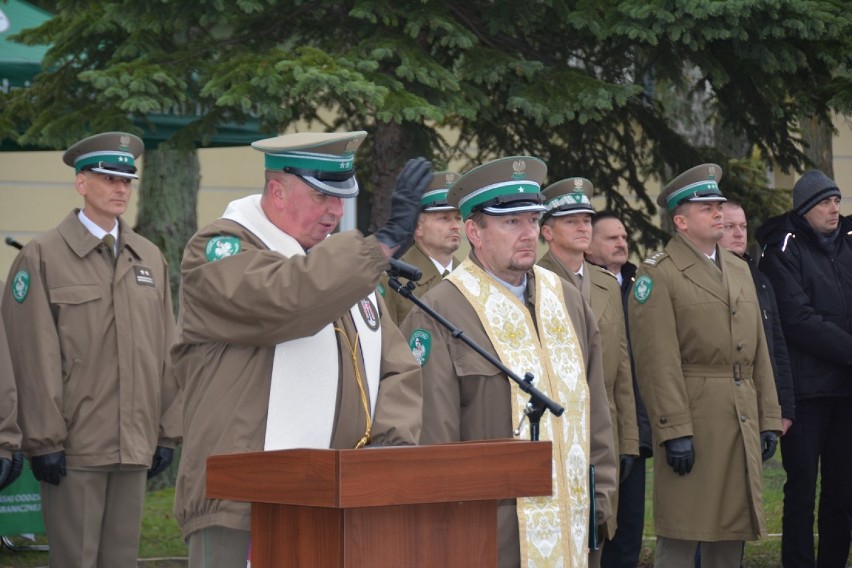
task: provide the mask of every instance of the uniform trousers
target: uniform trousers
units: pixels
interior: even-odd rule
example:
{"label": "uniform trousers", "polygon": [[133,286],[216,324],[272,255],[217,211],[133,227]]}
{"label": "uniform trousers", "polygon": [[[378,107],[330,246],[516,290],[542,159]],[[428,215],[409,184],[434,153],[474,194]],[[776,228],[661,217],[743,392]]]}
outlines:
{"label": "uniform trousers", "polygon": [[702,542],[669,538],[658,536],[656,540],[655,561],[655,568],[689,568],[695,565],[696,553],[700,544],[701,568],[740,568],[743,551],[743,540],[708,542]]}
{"label": "uniform trousers", "polygon": [[594,550],[590,550],[589,554],[588,565],[589,568],[601,568],[601,558],[603,543],[600,543],[600,547]]}
{"label": "uniform trousers", "polygon": [[[852,509],[852,397],[796,400],[796,420],[781,440],[782,461],[787,478],[784,488],[784,503],[782,527],[782,563],[785,568],[813,567],[828,568],[844,567],[849,553]],[[818,554],[815,563],[814,548],[814,514],[818,472],[821,476],[818,527]]]}
{"label": "uniform trousers", "polygon": [[619,496],[617,518],[617,528],[614,538],[605,542],[601,559],[601,568],[636,568],[641,554],[644,525],[646,472],[645,471],[646,458],[636,456],[629,476],[619,487]]}
{"label": "uniform trousers", "polygon": [[189,557],[188,568],[246,568],[250,545],[250,531],[233,529],[217,526],[212,526],[192,533],[188,538],[189,550]]}
{"label": "uniform trousers", "polygon": [[124,469],[116,466],[104,468],[70,469],[57,486],[41,482],[42,511],[49,547],[49,568],[108,568],[136,566],[137,562],[146,484],[146,468]]}

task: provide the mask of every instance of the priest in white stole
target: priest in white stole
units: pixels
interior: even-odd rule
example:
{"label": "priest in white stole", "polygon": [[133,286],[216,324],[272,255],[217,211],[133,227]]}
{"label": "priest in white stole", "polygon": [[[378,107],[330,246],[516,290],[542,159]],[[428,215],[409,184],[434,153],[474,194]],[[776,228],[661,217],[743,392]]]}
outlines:
{"label": "priest in white stole", "polygon": [[252,195],[229,204],[222,218],[201,229],[188,243],[181,266],[182,280],[178,341],[171,352],[184,395],[184,447],[176,486],[175,513],[184,537],[189,543],[189,568],[213,566],[245,566],[249,546],[250,504],[205,498],[206,460],[209,455],[301,447],[320,448],[353,448],[368,445],[416,445],[421,430],[421,373],[397,327],[388,318],[382,298],[373,292],[383,271],[389,268],[388,258],[410,241],[419,214],[421,194],[432,178],[432,164],[421,158],[410,160],[398,177],[388,221],[370,238],[353,231],[331,235],[344,211],[342,201],[358,194],[353,154],[367,133],[298,133],[255,142],[253,146],[264,153],[265,183],[262,195]]}
{"label": "priest in white stole", "polygon": [[[459,207],[471,247],[470,257],[425,296],[424,301],[463,330],[465,334],[521,376],[532,371],[537,387],[566,408],[561,418],[546,412],[541,421],[541,439],[553,442],[553,496],[502,502],[498,508],[498,564],[500,568],[535,567],[585,568],[588,564],[589,518],[593,500],[597,526],[613,515],[609,501],[616,487],[616,463],[609,410],[603,377],[599,331],[594,314],[577,289],[547,270],[535,266],[540,215],[544,211],[540,189],[547,170],[543,161],[527,156],[502,158],[472,169],[453,184],[447,197],[450,204]],[[420,442],[426,444],[513,437],[528,398],[510,379],[415,306],[401,327],[423,368],[423,428]],[[590,499],[588,474],[591,463],[596,466],[596,493]],[[530,438],[526,421],[516,436]]]}

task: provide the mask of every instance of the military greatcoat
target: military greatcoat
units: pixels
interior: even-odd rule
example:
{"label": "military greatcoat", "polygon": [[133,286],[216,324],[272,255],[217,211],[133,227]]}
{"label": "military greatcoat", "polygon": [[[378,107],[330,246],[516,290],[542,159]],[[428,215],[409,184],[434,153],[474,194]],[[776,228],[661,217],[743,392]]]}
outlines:
{"label": "military greatcoat", "polygon": [[[624,316],[619,285],[615,276],[604,269],[584,261],[583,278],[580,282],[550,251],[539,260],[539,265],[552,271],[578,287],[583,297],[590,305],[600,328],[603,359],[603,371],[614,436],[616,454],[639,456],[639,446],[636,408]],[[616,515],[612,515],[607,525],[608,536],[614,535],[616,530]],[[618,492],[613,497],[613,511],[618,511]]]}
{"label": "military greatcoat", "polygon": [[[652,424],[656,456],[654,463],[654,514],[656,535],[670,538],[710,542],[726,540],[753,540],[765,534],[762,499],[762,471],[760,431],[781,431],[780,411],[757,298],[749,268],[743,260],[717,247],[718,266],[680,235],[674,236],[663,251],[645,260],[640,268],[629,303],[629,325],[638,384]],[[685,436],[693,436],[696,463],[690,473],[680,477],[666,464],[664,441]]]}

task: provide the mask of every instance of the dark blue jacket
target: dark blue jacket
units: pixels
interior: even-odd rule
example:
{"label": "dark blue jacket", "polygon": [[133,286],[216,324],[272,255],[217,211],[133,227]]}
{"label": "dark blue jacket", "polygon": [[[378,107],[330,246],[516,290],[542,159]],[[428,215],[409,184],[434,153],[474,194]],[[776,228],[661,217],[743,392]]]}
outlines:
{"label": "dark blue jacket", "polygon": [[769,278],[774,288],[791,364],[796,399],[842,396],[852,396],[852,220],[841,216],[837,237],[829,244],[823,245],[806,220],[792,212],[769,220],[759,228],[756,237],[763,249],[760,268]]}

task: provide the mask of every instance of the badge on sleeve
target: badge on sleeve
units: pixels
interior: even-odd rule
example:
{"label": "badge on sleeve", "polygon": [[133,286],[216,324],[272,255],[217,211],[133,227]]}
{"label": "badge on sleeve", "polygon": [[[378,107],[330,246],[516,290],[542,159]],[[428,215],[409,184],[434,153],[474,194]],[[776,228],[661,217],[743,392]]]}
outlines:
{"label": "badge on sleeve", "polygon": [[383,298],[386,297],[386,290],[384,286],[380,283],[377,287],[377,290],[379,293]]}
{"label": "badge on sleeve", "polygon": [[18,303],[22,303],[27,296],[30,284],[30,276],[26,270],[20,270],[15,275],[12,282],[12,293],[13,297]]}
{"label": "badge on sleeve", "polygon": [[409,345],[416,360],[421,367],[427,362],[431,349],[431,342],[432,336],[430,332],[422,329],[415,329],[412,333],[409,339]]}
{"label": "badge on sleeve", "polygon": [[211,262],[235,255],[242,249],[239,237],[229,236],[220,236],[212,237],[208,242],[205,248],[206,259]]}
{"label": "badge on sleeve", "polygon": [[645,275],[643,275],[634,282],[633,293],[634,297],[638,303],[642,304],[647,301],[651,294],[653,286],[653,282],[651,278]]}
{"label": "badge on sleeve", "polygon": [[379,328],[380,322],[378,311],[376,307],[371,300],[369,296],[359,301],[358,306],[360,314],[370,330],[374,331]]}

